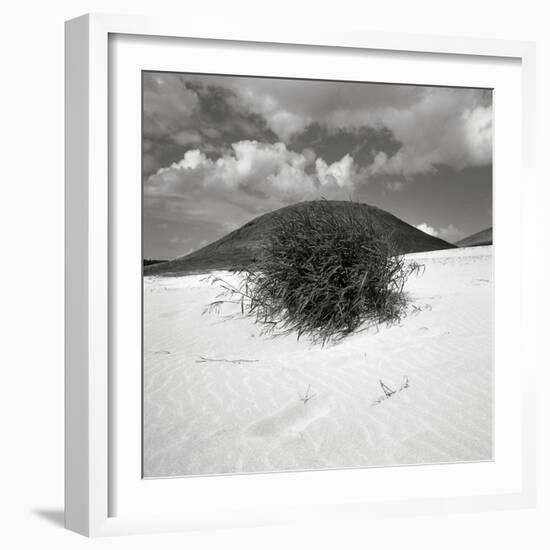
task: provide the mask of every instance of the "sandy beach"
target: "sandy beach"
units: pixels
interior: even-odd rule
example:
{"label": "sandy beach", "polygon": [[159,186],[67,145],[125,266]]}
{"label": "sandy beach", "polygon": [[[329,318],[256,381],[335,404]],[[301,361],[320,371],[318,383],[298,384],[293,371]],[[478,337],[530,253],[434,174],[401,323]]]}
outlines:
{"label": "sandy beach", "polygon": [[[405,288],[411,300],[407,316],[398,324],[373,328],[353,335],[337,344],[324,347],[292,336],[265,336],[253,320],[239,315],[239,308],[224,307],[219,314],[202,312],[221,292],[201,275],[144,278],[144,476],[157,477],[379,466],[492,460],[492,417],[493,403],[492,330],[493,294],[492,245],[412,254],[406,257],[425,265],[424,275],[410,278]],[[229,282],[235,277],[228,272],[215,273]],[[395,392],[387,398],[379,381]]]}

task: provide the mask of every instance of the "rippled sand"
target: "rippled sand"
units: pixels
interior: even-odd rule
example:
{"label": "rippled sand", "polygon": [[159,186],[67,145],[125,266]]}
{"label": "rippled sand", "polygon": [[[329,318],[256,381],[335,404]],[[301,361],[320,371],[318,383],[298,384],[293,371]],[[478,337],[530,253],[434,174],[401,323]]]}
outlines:
{"label": "rippled sand", "polygon": [[[220,290],[204,280],[204,274],[172,278],[146,278],[144,288],[144,475],[148,477],[216,474],[490,460],[492,456],[492,410],[493,406],[492,331],[493,289],[491,246],[409,255],[426,266],[424,276],[411,278],[406,287],[412,306],[409,315],[398,325],[374,329],[353,335],[337,345],[323,348],[288,336],[272,338],[260,335],[260,328],[244,317],[226,318],[227,308],[220,314],[202,314],[206,305],[215,299]],[[379,380],[396,392],[386,399]],[[217,274],[231,281],[230,273]]]}

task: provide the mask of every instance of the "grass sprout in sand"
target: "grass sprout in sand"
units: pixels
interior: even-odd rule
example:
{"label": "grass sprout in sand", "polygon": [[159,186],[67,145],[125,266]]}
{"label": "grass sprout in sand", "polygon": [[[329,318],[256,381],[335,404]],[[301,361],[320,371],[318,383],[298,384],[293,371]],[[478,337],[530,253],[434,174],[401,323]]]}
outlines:
{"label": "grass sprout in sand", "polygon": [[397,253],[390,234],[377,231],[367,217],[359,217],[351,206],[336,213],[323,201],[311,208],[295,210],[289,215],[277,219],[256,263],[252,267],[241,270],[240,285],[234,286],[214,276],[211,281],[222,286],[224,293],[207,308],[214,311],[226,302],[240,302],[242,314],[250,315],[270,329],[288,333],[296,333],[298,338],[305,335],[315,342],[325,343],[339,340],[360,328],[384,322],[397,322],[404,314],[406,303],[403,287],[409,276],[420,271],[422,266],[414,262],[407,262]]}

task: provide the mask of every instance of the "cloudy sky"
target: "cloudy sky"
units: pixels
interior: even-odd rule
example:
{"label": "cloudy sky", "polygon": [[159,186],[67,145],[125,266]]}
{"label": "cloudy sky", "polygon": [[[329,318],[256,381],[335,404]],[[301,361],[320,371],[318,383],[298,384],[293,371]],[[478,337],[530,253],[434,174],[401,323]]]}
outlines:
{"label": "cloudy sky", "polygon": [[143,221],[144,257],[171,259],[206,245],[261,214],[299,201],[317,199],[350,199],[378,206],[431,234],[453,242],[492,225],[492,92],[487,90],[362,83],[352,83],[148,72],[143,74]]}

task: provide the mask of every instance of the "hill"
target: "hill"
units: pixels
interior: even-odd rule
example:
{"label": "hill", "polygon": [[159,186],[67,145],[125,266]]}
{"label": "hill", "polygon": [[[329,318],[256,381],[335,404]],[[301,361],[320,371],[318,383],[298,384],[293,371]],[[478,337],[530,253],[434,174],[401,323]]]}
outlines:
{"label": "hill", "polygon": [[161,263],[168,261],[166,260],[151,259],[145,258],[143,261],[144,268],[145,267]]}
{"label": "hill", "polygon": [[145,275],[171,274],[206,271],[216,269],[233,269],[253,264],[261,252],[261,248],[273,226],[276,217],[288,215],[295,209],[308,209],[313,212],[323,204],[325,208],[328,204],[336,214],[350,207],[358,217],[370,220],[377,230],[391,233],[400,253],[419,252],[452,248],[456,246],[441,239],[428,235],[386,211],[363,203],[352,203],[345,201],[311,201],[294,204],[260,216],[218,240],[190,254],[159,264],[152,265],[145,268]]}
{"label": "hill", "polygon": [[493,244],[492,227],[486,229],[476,233],[457,242],[455,244],[460,247],[484,246]]}

